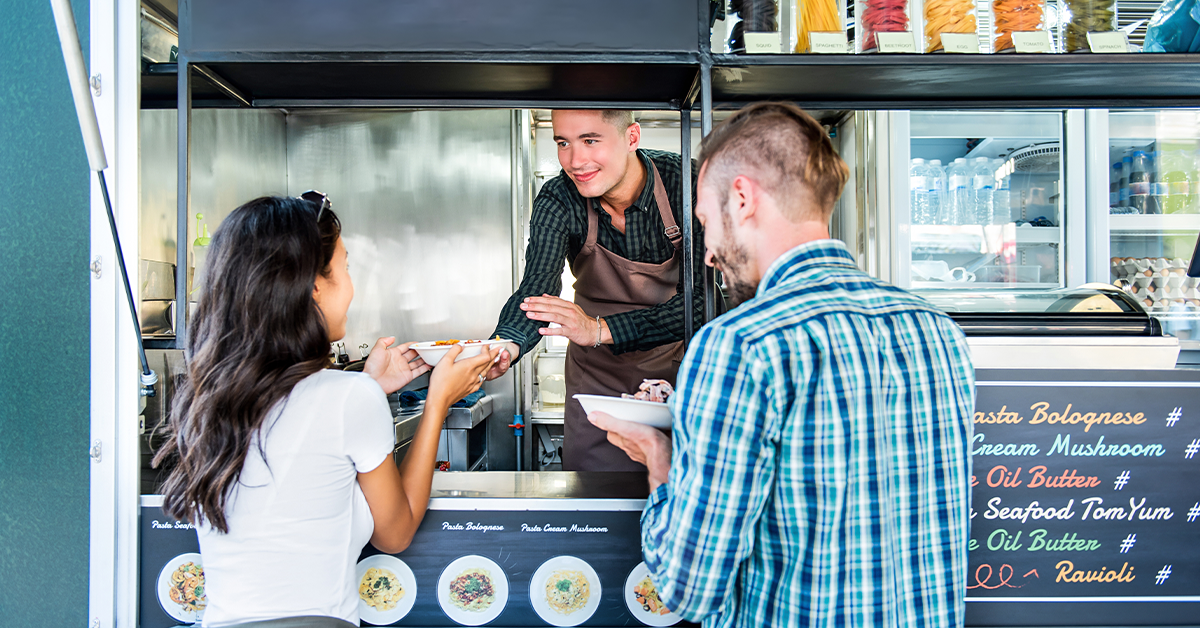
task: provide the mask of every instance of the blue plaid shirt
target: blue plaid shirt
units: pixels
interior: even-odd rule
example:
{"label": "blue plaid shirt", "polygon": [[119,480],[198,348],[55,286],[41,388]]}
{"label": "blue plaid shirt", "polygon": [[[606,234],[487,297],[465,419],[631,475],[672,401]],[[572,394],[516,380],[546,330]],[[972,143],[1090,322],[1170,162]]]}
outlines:
{"label": "blue plaid shirt", "polygon": [[774,262],[759,285],[756,297],[705,326],[692,342],[680,370],[678,390],[672,401],[676,419],[670,480],[652,493],[642,517],[643,554],[666,605],[688,619],[709,626],[963,626],[965,607],[974,375],[962,330],[946,315],[920,298],[861,273],[841,241],[825,240],[797,246]]}

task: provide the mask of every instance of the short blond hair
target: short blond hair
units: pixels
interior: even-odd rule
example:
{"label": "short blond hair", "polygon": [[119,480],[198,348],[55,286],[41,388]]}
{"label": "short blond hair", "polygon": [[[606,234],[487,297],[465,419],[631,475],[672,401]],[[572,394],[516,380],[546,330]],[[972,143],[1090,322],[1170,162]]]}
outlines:
{"label": "short blond hair", "polygon": [[623,132],[636,122],[633,111],[629,110],[611,110],[601,110],[602,119],[606,122],[615,126],[618,130]]}

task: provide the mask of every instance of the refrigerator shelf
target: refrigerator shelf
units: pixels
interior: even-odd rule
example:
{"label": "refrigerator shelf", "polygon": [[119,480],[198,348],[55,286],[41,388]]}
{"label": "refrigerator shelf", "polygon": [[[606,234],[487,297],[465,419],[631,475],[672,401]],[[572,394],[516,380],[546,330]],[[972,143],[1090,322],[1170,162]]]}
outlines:
{"label": "refrigerator shelf", "polygon": [[911,290],[955,290],[970,289],[974,290],[991,289],[1049,290],[1061,287],[1056,283],[988,282],[953,282],[931,281],[912,281]]}
{"label": "refrigerator shelf", "polygon": [[1109,215],[1109,227],[1111,232],[1145,232],[1184,231],[1193,232],[1200,231],[1200,214],[1181,214],[1147,215],[1133,214],[1135,215]]}

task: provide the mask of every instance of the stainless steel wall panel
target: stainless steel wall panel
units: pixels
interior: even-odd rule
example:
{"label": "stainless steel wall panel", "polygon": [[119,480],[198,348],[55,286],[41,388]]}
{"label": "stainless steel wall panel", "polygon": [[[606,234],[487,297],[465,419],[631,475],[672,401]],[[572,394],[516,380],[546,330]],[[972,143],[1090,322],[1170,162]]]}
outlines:
{"label": "stainless steel wall panel", "polygon": [[[355,358],[359,344],[372,344],[380,336],[396,336],[399,341],[484,337],[494,328],[501,308],[513,290],[512,112],[505,110],[467,111],[295,111],[287,116],[288,178],[290,195],[316,188],[329,195],[342,224],[356,294],[349,310],[345,343]],[[491,469],[512,469],[516,463],[512,432],[507,427],[515,410],[515,378],[510,374],[485,386],[495,403],[494,416],[488,420],[488,460]]]}
{"label": "stainless steel wall panel", "polygon": [[316,188],[328,194],[341,220],[357,295],[350,307],[346,344],[353,347],[386,334],[413,340],[483,337],[494,328],[500,308],[511,293],[511,182],[510,113],[506,111],[445,111],[292,113],[287,121],[289,194]]}
{"label": "stainless steel wall panel", "polygon": [[[239,109],[198,109],[193,111],[192,180],[192,215],[189,221],[189,244],[196,237],[194,213],[203,213],[210,233],[214,232],[220,221],[239,205],[258,196],[287,193],[285,116],[279,111]],[[175,264],[176,257],[177,141],[177,112],[173,110],[141,110],[140,115],[140,258]]]}

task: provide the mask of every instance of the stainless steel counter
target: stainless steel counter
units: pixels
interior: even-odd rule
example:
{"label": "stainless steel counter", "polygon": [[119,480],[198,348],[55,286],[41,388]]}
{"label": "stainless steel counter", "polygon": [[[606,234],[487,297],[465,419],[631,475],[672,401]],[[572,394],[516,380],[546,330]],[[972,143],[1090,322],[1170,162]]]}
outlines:
{"label": "stainless steel counter", "polygon": [[633,472],[609,473],[561,472],[444,472],[434,474],[430,510],[553,510],[557,511],[620,510],[642,510],[649,493],[646,473]]}

